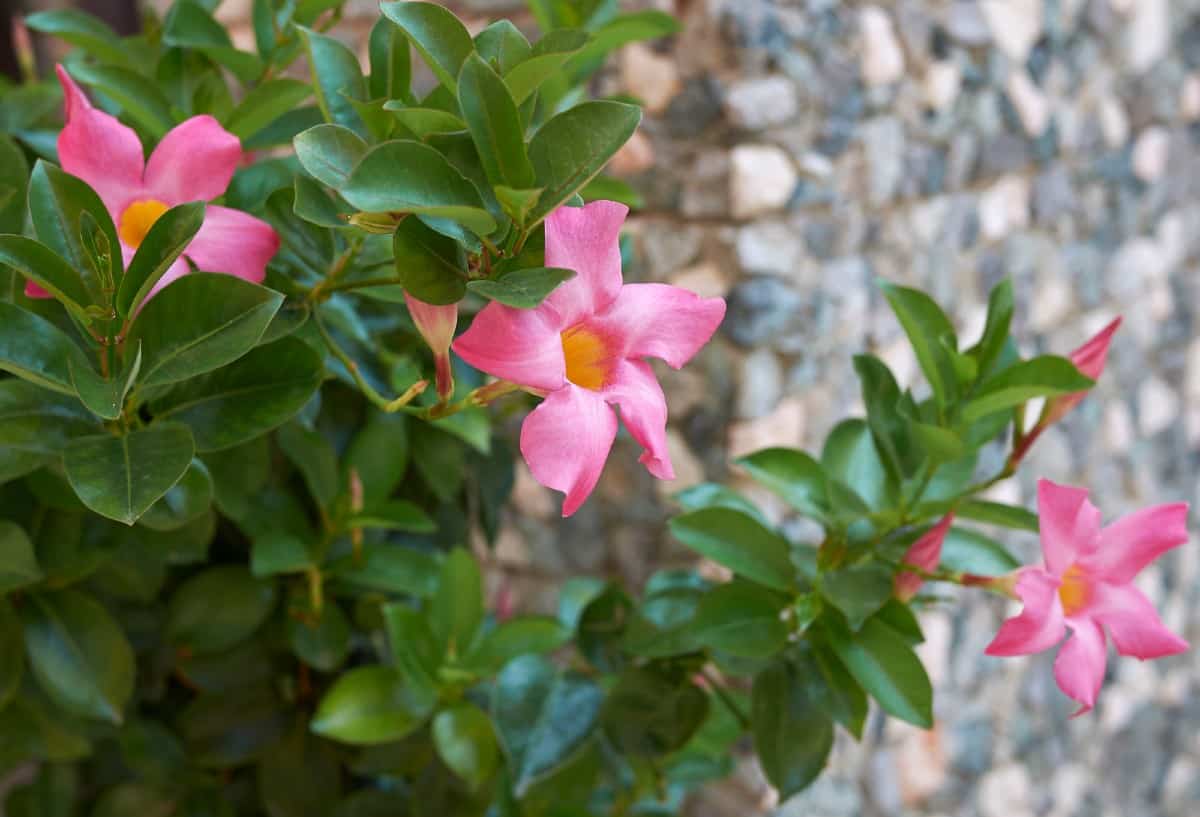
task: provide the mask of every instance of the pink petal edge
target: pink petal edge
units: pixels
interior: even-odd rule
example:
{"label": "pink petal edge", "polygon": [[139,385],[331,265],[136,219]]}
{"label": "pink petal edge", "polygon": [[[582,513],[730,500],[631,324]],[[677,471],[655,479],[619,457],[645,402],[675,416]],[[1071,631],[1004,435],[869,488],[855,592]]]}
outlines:
{"label": "pink petal edge", "polygon": [[188,119],[171,129],[162,139],[152,153],[145,167],[145,187],[149,196],[160,200],[171,206],[193,201],[210,201],[224,194],[241,159],[242,152],[239,139],[224,129],[216,119],[208,115],[199,115]]}
{"label": "pink petal edge", "polygon": [[617,416],[598,393],[569,384],[549,394],[526,418],[521,429],[520,450],[535,479],[544,486],[566,493],[561,515],[570,517],[589,496],[598,481],[617,431]]}
{"label": "pink petal edge", "polygon": [[1050,648],[1061,640],[1065,631],[1065,619],[1058,593],[1059,579],[1040,568],[1022,568],[1014,589],[1024,604],[1020,614],[1005,621],[992,641],[985,650],[986,655],[1005,657],[1034,654]]}
{"label": "pink petal edge", "polygon": [[555,289],[543,304],[543,308],[552,309],[558,314],[565,328],[606,309],[616,298],[622,287],[622,280],[619,235],[629,208],[621,203],[600,200],[592,202],[580,208],[561,206],[545,219],[545,266],[572,269],[577,275]]}
{"label": "pink petal edge", "polygon": [[639,460],[654,477],[666,480],[675,479],[675,474],[667,446],[666,427],[668,408],[662,388],[649,365],[644,362],[625,360],[617,365],[612,382],[604,388],[603,393],[606,400],[619,406],[621,419],[632,436],[645,449]]}

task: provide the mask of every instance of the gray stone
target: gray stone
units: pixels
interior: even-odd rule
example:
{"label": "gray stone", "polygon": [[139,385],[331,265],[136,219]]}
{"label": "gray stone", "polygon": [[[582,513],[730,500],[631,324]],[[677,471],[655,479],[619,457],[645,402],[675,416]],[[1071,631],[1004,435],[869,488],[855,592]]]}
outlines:
{"label": "gray stone", "polygon": [[771,276],[761,276],[744,281],[731,291],[725,320],[721,329],[738,344],[749,347],[764,343],[785,329],[802,308],[803,302],[802,296],[778,278]]}
{"label": "gray stone", "polygon": [[763,78],[743,81],[731,86],[727,91],[724,104],[728,118],[735,126],[748,130],[760,130],[785,123],[798,114],[799,104],[797,91],[793,82],[783,76],[772,76]]}
{"label": "gray stone", "polygon": [[960,0],[950,4],[944,15],[944,27],[951,37],[968,46],[978,46],[988,44],[992,36],[988,23],[976,1],[972,0]]}
{"label": "gray stone", "polygon": [[757,221],[738,230],[736,247],[739,263],[743,270],[752,273],[775,274],[785,276],[792,275],[801,261],[804,252],[801,237],[797,229],[788,223],[780,221]]}
{"label": "gray stone", "polygon": [[1043,225],[1051,225],[1062,216],[1070,214],[1075,205],[1075,197],[1069,170],[1064,163],[1055,163],[1046,168],[1035,178],[1033,190],[1033,209],[1036,222]]}
{"label": "gray stone", "polygon": [[782,395],[783,385],[783,372],[777,356],[767,348],[759,348],[746,357],[741,364],[737,409],[736,414],[739,419],[752,419],[762,417],[770,413],[775,407]]}
{"label": "gray stone", "polygon": [[881,117],[862,123],[861,132],[868,171],[869,197],[872,204],[882,204],[894,197],[904,176],[905,132],[902,122],[896,117]]}

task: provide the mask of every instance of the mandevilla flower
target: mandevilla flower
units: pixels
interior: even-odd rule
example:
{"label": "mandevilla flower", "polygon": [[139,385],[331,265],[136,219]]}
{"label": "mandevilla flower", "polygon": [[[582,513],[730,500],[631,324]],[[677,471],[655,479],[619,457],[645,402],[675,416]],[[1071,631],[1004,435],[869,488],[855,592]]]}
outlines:
{"label": "mandevilla flower", "polygon": [[[950,512],[913,544],[906,553],[903,559],[904,564],[919,568],[928,573],[935,571],[940,563],[943,544],[954,518],[954,513]],[[924,582],[923,575],[909,571],[903,571],[896,576],[894,584],[894,593],[901,601],[908,601],[915,596]]]}
{"label": "mandevilla flower", "polygon": [[[64,171],[80,178],[96,191],[115,223],[126,266],[158,218],[173,206],[197,200],[209,201],[223,195],[242,156],[240,141],[208,114],[187,119],[166,134],[146,162],[138,135],[109,114],[94,108],[61,64],[56,72],[66,98],[66,124],[56,140],[60,162]],[[270,225],[241,211],[209,204],[203,224],[184,252],[199,269],[230,274],[258,283],[263,280],[267,263],[278,250],[280,240]],[[156,284],[154,293],[190,270],[187,263],[181,255]],[[50,297],[42,288],[29,281],[25,293],[32,297]]]}
{"label": "mandevilla flower", "polygon": [[1154,506],[1123,517],[1101,529],[1099,510],[1088,501],[1088,491],[1041,480],[1037,488],[1044,567],[1026,567],[1017,572],[1015,591],[1025,605],[1020,615],[1006,621],[986,651],[991,656],[1031,655],[1056,645],[1068,627],[1072,633],[1058,654],[1053,669],[1062,692],[1082,705],[1076,715],[1089,711],[1094,705],[1106,671],[1106,628],[1120,654],[1145,660],[1184,652],[1189,644],[1164,626],[1148,598],[1131,583],[1139,572],[1163,553],[1187,541],[1187,503]]}
{"label": "mandevilla flower", "polygon": [[[1120,326],[1122,318],[1117,317],[1098,333],[1070,354],[1069,358],[1084,376],[1097,381],[1104,370],[1112,337]],[[1053,398],[1047,401],[1036,425],[1023,439],[1011,458],[1013,464],[1019,463],[1045,428],[1057,421],[1074,409],[1087,395],[1088,391],[1081,391]]]}
{"label": "mandevilla flower", "polygon": [[538,308],[522,310],[491,302],[452,346],[457,353],[480,370],[516,383],[546,399],[523,421],[520,449],[537,481],[566,494],[562,515],[572,515],[595,487],[617,431],[617,419],[610,405],[615,405],[631,435],[645,449],[640,459],[652,475],[665,480],[675,477],[666,444],[667,408],[663,392],[645,357],[657,357],[680,369],[712,336],[725,314],[724,300],[700,297],[682,288],[661,284],[622,284],[619,233],[629,208],[615,202],[595,201],[582,208],[561,207],[546,219],[546,266],[574,269],[577,275],[557,288]]}
{"label": "mandevilla flower", "polygon": [[422,337],[433,353],[435,362],[437,392],[440,399],[446,400],[453,394],[454,383],[449,352],[457,324],[458,306],[454,304],[441,306],[429,304],[413,297],[406,292],[405,299],[412,319]]}

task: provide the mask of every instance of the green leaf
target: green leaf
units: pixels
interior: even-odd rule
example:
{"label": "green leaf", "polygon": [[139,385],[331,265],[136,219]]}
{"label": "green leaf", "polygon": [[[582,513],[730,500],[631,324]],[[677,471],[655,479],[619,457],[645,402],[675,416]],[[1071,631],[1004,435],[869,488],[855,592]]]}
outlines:
{"label": "green leaf", "polygon": [[[35,165],[29,181],[28,201],[30,218],[39,241],[61,256],[82,276],[92,304],[107,304],[112,289],[122,279],[123,267],[119,239],[111,218],[99,196],[83,181],[40,159]],[[91,250],[107,244],[107,258],[93,260]]]}
{"label": "green leaf", "polygon": [[680,491],[672,497],[686,512],[711,507],[722,507],[740,511],[756,519],[764,525],[770,524],[759,508],[744,496],[723,485],[705,482]]}
{"label": "green leaf", "polygon": [[138,308],[149,296],[150,292],[183,252],[199,230],[204,220],[206,206],[204,202],[198,201],[176,206],[167,211],[154,222],[130,262],[128,270],[122,279],[116,298],[116,305],[119,315],[126,316],[136,314]]}
{"label": "green leaf", "polygon": [[255,55],[236,49],[224,27],[210,13],[206,6],[192,0],[180,0],[172,5],[163,24],[163,42],[169,46],[194,49],[232,72],[242,82],[248,84],[258,79],[263,69],[262,63]]}
{"label": "green leaf", "polygon": [[779,448],[767,448],[734,461],[746,470],[752,478],[778,495],[799,512],[819,520],[825,519],[829,513],[828,482],[822,465],[806,453],[795,449]]}
{"label": "green leaf", "polygon": [[811,676],[802,675],[795,663],[780,659],[755,676],[751,697],[751,725],[756,753],[765,774],[784,800],[805,789],[816,779],[824,768],[833,744],[833,724]]}
{"label": "green leaf", "polygon": [[321,432],[307,428],[299,422],[292,422],[282,427],[276,434],[276,439],[283,451],[301,472],[311,495],[321,507],[329,508],[342,489],[336,451]]}
{"label": "green leaf", "polygon": [[894,479],[900,480],[914,475],[923,462],[923,453],[919,446],[914,445],[911,432],[911,418],[918,413],[909,393],[902,393],[892,373],[885,363],[872,355],[856,355],[854,359],[854,367],[860,380],[863,399],[867,412],[867,420],[880,452]]}
{"label": "green leaf", "polygon": [[535,171],[536,185],[545,188],[529,224],[534,226],[586,185],[633,134],[642,116],[638,107],[610,101],[593,101],[583,103],[552,118],[535,135],[529,146],[529,155]]}
{"label": "green leaf", "polygon": [[989,296],[986,323],[981,339],[969,352],[976,362],[978,373],[986,377],[999,357],[1009,336],[1009,331],[1014,310],[1014,299],[1011,279],[1005,278],[994,286]]}
{"label": "green leaf", "polygon": [[338,191],[345,186],[353,169],[367,153],[368,145],[363,139],[351,130],[340,125],[320,124],[303,131],[294,138],[293,145],[298,160],[303,168],[317,180]]}
{"label": "green leaf", "polygon": [[156,295],[137,316],[129,335],[129,343],[141,343],[143,358],[139,382],[144,386],[169,384],[209,372],[237,360],[256,346],[283,301],[283,295],[234,276],[217,273],[194,273],[179,278]]}
{"label": "green leaf", "polygon": [[312,87],[307,83],[292,79],[281,78],[266,81],[251,89],[225,118],[224,127],[244,142],[285,114],[297,107],[313,93]]}
{"label": "green leaf", "polygon": [[404,500],[391,500],[367,508],[350,519],[347,526],[369,529],[391,530],[415,533],[433,533],[438,529],[435,523],[417,504]]}
{"label": "green leaf", "polygon": [[820,707],[858,739],[861,740],[868,709],[868,701],[865,693],[833,652],[823,645],[818,645],[806,656],[797,662],[802,676],[811,679],[816,686],[815,692]]}
{"label": "green leaf", "polygon": [[325,737],[355,745],[370,745],[396,741],[412,733],[422,725],[432,711],[429,701],[413,692],[394,668],[385,666],[365,666],[350,670],[338,678],[321,700],[310,724],[312,731]]}
{"label": "green leaf", "polygon": [[342,779],[339,756],[332,745],[312,737],[298,724],[291,734],[264,756],[257,769],[257,785],[260,799],[268,817],[328,817],[340,798]]}
{"label": "green leaf", "polygon": [[597,724],[604,694],[592,681],[582,676],[558,670],[545,659],[537,656],[521,656],[508,663],[498,676],[492,691],[491,714],[509,763],[515,793],[519,798],[536,782],[547,777],[567,763],[592,733]]}
{"label": "green leaf", "polygon": [[517,189],[533,187],[534,183],[534,170],[526,152],[523,128],[520,115],[503,81],[482,58],[473,53],[464,61],[458,80],[458,94],[462,111],[486,174],[493,185],[503,185]]}
{"label": "green leaf", "polygon": [[[189,761],[193,766],[223,768],[241,765],[258,758],[274,747],[286,732],[294,716],[291,710],[286,710],[273,690],[260,679],[195,697],[180,713],[176,722],[187,747]],[[254,655],[242,655],[242,664],[236,668],[245,674],[247,659]]]}
{"label": "green leaf", "polygon": [[1002,576],[1019,568],[1022,564],[1009,553],[1003,545],[975,531],[958,527],[950,527],[943,544],[941,560],[941,567],[952,572],[961,572],[984,576]]}
{"label": "green leaf", "polygon": [[411,97],[411,55],[407,38],[385,18],[380,17],[373,26],[369,38],[369,57],[370,69],[369,90],[371,99],[405,99]]}
{"label": "green leaf", "polygon": [[758,658],[770,657],[787,645],[788,629],[779,616],[785,605],[772,594],[763,592],[761,588],[744,582],[732,582],[720,586],[705,594],[701,599],[695,615],[684,629],[697,649],[711,648],[737,657]]}
{"label": "green leaf", "polygon": [[465,131],[468,125],[457,115],[433,108],[411,107],[399,101],[389,101],[384,104],[383,109],[390,112],[397,121],[421,140],[432,134],[444,134]]}
{"label": "green leaf", "polygon": [[1024,508],[983,500],[967,500],[957,506],[956,513],[959,518],[967,519],[1035,533],[1040,529],[1038,515]]}
{"label": "green leaf", "polygon": [[159,418],[181,421],[190,426],[199,451],[206,452],[228,448],[250,440],[284,423],[302,409],[325,377],[319,354],[306,343],[293,337],[286,337],[273,343],[259,346],[228,366],[177,385],[152,405]]}
{"label": "green leaf", "polygon": [[91,297],[78,273],[66,260],[43,244],[21,235],[0,235],[0,265],[8,265],[29,280],[37,284],[74,312],[81,315],[84,307],[92,303]]}
{"label": "green leaf", "polygon": [[494,672],[510,660],[524,654],[540,654],[553,651],[570,640],[571,632],[556,620],[548,617],[523,617],[505,621],[481,639],[476,639],[475,644],[462,660],[463,664],[473,669],[477,668],[483,672]]}
{"label": "green leaf", "polygon": [[530,214],[543,192],[542,188],[522,189],[516,189],[501,185],[496,185],[493,191],[502,209],[518,227],[524,226]]}
{"label": "green leaf", "polygon": [[[11,603],[0,595],[0,655],[6,656],[5,662],[0,663],[0,712],[16,697],[24,671],[24,639],[22,625]],[[5,547],[4,540],[5,532],[0,524],[0,551]],[[0,735],[5,732],[0,726]]]}
{"label": "green leaf", "polygon": [[206,466],[199,459],[193,459],[183,477],[160,499],[146,511],[139,521],[142,526],[158,531],[175,531],[196,520],[210,509],[214,493],[212,479]]}
{"label": "green leaf", "polygon": [[64,394],[75,395],[71,374],[72,368],[85,369],[90,366],[82,350],[75,342],[49,321],[8,302],[0,301],[0,368],[38,385]]}
{"label": "green leaf", "polygon": [[925,423],[911,422],[910,426],[913,437],[920,449],[924,450],[933,461],[941,463],[952,462],[959,460],[967,454],[965,442],[957,432],[951,429]]}
{"label": "green leaf", "polygon": [[658,757],[681,749],[701,727],[709,712],[709,697],[684,676],[657,672],[651,667],[626,669],[609,692],[602,715],[604,732],[620,751],[633,756]]}
{"label": "green leaf", "polygon": [[346,227],[348,222],[347,215],[349,208],[334,198],[319,184],[311,179],[298,175],[294,181],[294,195],[293,212],[299,217],[317,226],[336,229]]}
{"label": "green leaf", "polygon": [[100,429],[93,417],[73,398],[50,391],[22,380],[8,378],[0,382],[0,451],[9,448],[58,455],[68,440],[74,437],[95,433]]}
{"label": "green leaf", "polygon": [[142,357],[140,344],[135,343],[131,347],[134,351],[132,359],[111,379],[102,378],[89,367],[79,367],[69,364],[72,378],[72,384],[81,402],[94,414],[106,420],[115,420],[121,416],[126,397],[133,386],[141,368]]}
{"label": "green leaf", "polygon": [[486,279],[474,280],[467,283],[467,289],[490,300],[521,309],[529,309],[539,306],[560,284],[575,276],[574,270],[547,267],[518,270],[504,273],[494,279]]}
{"label": "green leaf", "polygon": [[344,126],[359,134],[363,135],[364,123],[352,104],[352,100],[365,101],[365,85],[358,59],[348,47],[336,39],[297,25],[306,49],[318,106],[328,123]]}
{"label": "green leaf", "polygon": [[348,202],[361,210],[376,213],[386,212],[409,213],[457,221],[478,234],[487,235],[496,228],[496,223],[485,209],[478,190],[451,165],[438,151],[427,145],[414,141],[398,140],[383,143],[369,150],[352,172],[344,188],[338,190]]}
{"label": "green leaf", "polygon": [[175,124],[169,101],[155,82],[131,70],[113,65],[101,65],[76,62],[70,66],[69,73],[78,81],[101,92],[118,103],[126,114],[149,133],[155,141],[160,140]]}
{"label": "green leaf", "polygon": [[368,548],[360,561],[352,558],[337,561],[330,566],[330,575],[341,581],[356,587],[428,598],[433,596],[437,588],[439,572],[437,562],[427,554],[409,547],[393,545],[383,545]]}
{"label": "green leaf", "polygon": [[121,628],[103,607],[87,595],[73,591],[60,591],[52,593],[30,593],[20,610],[30,667],[41,686],[59,706],[73,714],[121,724],[123,711],[133,692],[135,671],[133,651]]}
{"label": "green leaf", "polygon": [[451,656],[466,652],[483,618],[483,600],[482,577],[474,558],[465,550],[456,547],[445,559],[442,564],[437,591],[433,598],[430,611],[432,628],[443,653]]}
{"label": "green leaf", "polygon": [[487,26],[474,38],[475,51],[495,71],[502,74],[531,55],[532,49],[527,39],[510,20],[500,19]]}
{"label": "green leaf", "polygon": [[224,565],[207,569],[187,579],[175,591],[168,604],[166,619],[166,637],[175,646],[188,649],[192,654],[207,654],[223,652],[248,639],[266,620],[275,607],[276,597],[274,585],[256,579],[246,567],[235,565]]}
{"label": "green leaf", "polygon": [[853,677],[891,715],[922,728],[930,728],[932,724],[932,690],[929,679],[920,660],[910,647],[897,638],[894,630],[877,617],[868,619],[857,633],[852,633],[839,617],[826,615],[818,622],[829,645]]}
{"label": "green leaf", "polygon": [[29,175],[29,168],[23,151],[14,140],[5,134],[0,134],[0,232],[15,233],[20,231],[24,224]]}
{"label": "green leaf", "polygon": [[431,730],[435,747],[443,762],[472,789],[477,789],[493,776],[499,766],[500,758],[499,748],[495,732],[487,715],[477,707],[468,703],[462,703],[439,712],[433,721]]}
{"label": "green leaf", "polygon": [[397,669],[415,694],[425,699],[431,709],[438,697],[438,684],[436,680],[442,657],[435,637],[430,626],[428,616],[402,603],[391,603],[383,606],[381,610],[392,656]]}
{"label": "green leaf", "polygon": [[441,6],[424,2],[383,2],[380,7],[382,13],[399,27],[445,87],[452,92],[456,92],[456,80],[466,59],[474,50],[474,44],[468,31],[451,12]]}
{"label": "green leaf", "polygon": [[595,177],[580,191],[579,195],[587,202],[599,200],[608,200],[620,202],[633,209],[642,209],[645,205],[645,197],[628,182],[610,176],[600,175]]}
{"label": "green leaf", "polygon": [[655,10],[645,10],[620,15],[594,30],[592,40],[572,61],[570,68],[578,70],[580,66],[604,56],[616,49],[631,42],[664,37],[678,32],[681,28],[680,22],[673,16],[664,12]]}
{"label": "green leaf", "polygon": [[849,566],[821,574],[821,588],[826,599],[844,613],[851,629],[857,631],[866,619],[873,615],[892,597],[894,580],[892,570],[885,565],[876,562]]}
{"label": "green leaf", "polygon": [[458,302],[466,292],[466,257],[462,246],[456,241],[432,230],[416,219],[407,217],[396,229],[393,239],[393,251],[396,274],[402,285],[412,296],[429,304],[443,305]]}
{"label": "green leaf", "polygon": [[1020,405],[1031,399],[1069,394],[1089,390],[1095,382],[1082,374],[1069,359],[1057,356],[1045,355],[1020,362],[1004,370],[981,385],[963,410],[963,421],[970,423],[990,414]]}
{"label": "green leaf", "polygon": [[109,62],[123,65],[127,63],[130,54],[116,33],[104,22],[91,14],[75,9],[55,9],[34,13],[25,18],[25,24],[32,30],[57,37]]}
{"label": "green leaf", "polygon": [[909,339],[920,366],[931,386],[939,406],[947,407],[957,396],[957,378],[949,351],[942,342],[941,338],[950,338],[952,347],[956,347],[954,327],[937,304],[926,294],[918,290],[902,287],[886,282],[881,282],[880,287]]}
{"label": "green leaf", "polygon": [[895,497],[895,482],[891,480],[880,458],[874,439],[866,422],[859,419],[848,419],[838,424],[829,434],[822,449],[821,461],[826,473],[832,478],[851,488],[873,510],[885,509]]}
{"label": "green leaf", "polygon": [[35,557],[32,543],[23,528],[11,521],[0,520],[0,596],[39,581],[43,575]]}
{"label": "green leaf", "polygon": [[251,572],[257,579],[272,575],[304,572],[312,566],[313,562],[307,544],[297,537],[282,531],[273,531],[254,540],[252,545],[250,567]]}
{"label": "green leaf", "polygon": [[585,31],[561,29],[548,32],[534,47],[531,56],[504,71],[504,80],[515,103],[519,105],[526,101],[544,82],[556,74],[566,61],[590,41]]}
{"label": "green leaf", "polygon": [[186,427],[173,423],[160,423],[118,436],[107,434],[75,438],[64,449],[64,462],[67,478],[81,501],[89,508],[102,516],[131,525],[184,475],[194,455],[193,440]]}
{"label": "green leaf", "polygon": [[718,507],[695,511],[673,518],[669,524],[672,534],[690,548],[753,581],[784,592],[794,590],[794,570],[789,558],[789,544],[785,539],[747,514],[731,509]]}
{"label": "green leaf", "polygon": [[308,617],[301,618],[289,617],[287,625],[288,637],[292,650],[304,663],[323,672],[332,672],[344,663],[351,649],[351,624],[339,605],[327,601],[323,606],[315,623]]}

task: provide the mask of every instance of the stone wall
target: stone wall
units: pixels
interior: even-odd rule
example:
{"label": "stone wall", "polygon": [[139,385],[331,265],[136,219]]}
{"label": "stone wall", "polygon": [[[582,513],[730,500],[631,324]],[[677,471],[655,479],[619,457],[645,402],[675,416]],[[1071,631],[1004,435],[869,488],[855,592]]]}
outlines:
{"label": "stone wall", "polygon": [[[1125,315],[1104,380],[1079,410],[1041,439],[1023,478],[996,487],[998,499],[1030,503],[1035,475],[1089,485],[1107,516],[1168,498],[1196,501],[1200,435],[1200,272],[1200,0],[899,0],[874,4],[832,0],[657,0],[653,5],[681,16],[685,32],[668,42],[627,47],[599,82],[598,92],[632,92],[647,105],[646,123],[613,168],[643,191],[647,205],[633,224],[641,256],[630,278],[671,282],[730,298],[722,336],[684,373],[663,372],[672,409],[671,446],[680,480],[658,485],[636,465],[636,445],[624,438],[592,501],[570,521],[556,519],[558,502],[523,473],[492,577],[495,592],[531,607],[551,605],[558,576],[576,572],[617,574],[636,584],[655,567],[688,559],[664,534],[670,492],[703,479],[737,479],[725,465],[731,456],[771,444],[815,447],[836,421],[861,409],[850,356],[872,349],[910,381],[916,366],[872,279],[881,276],[926,287],[942,302],[969,340],[981,329],[987,288],[1006,275],[1016,284],[1022,351],[1067,351],[1118,313]],[[777,813],[791,817],[938,815],[973,817],[1196,817],[1200,804],[1200,653],[1144,664],[1128,659],[1113,664],[1096,713],[1076,720],[1053,682],[1049,657],[997,660],[982,653],[1006,610],[996,602],[950,593],[948,603],[925,613],[925,657],[936,683],[938,726],[929,734],[877,718],[862,745],[840,741],[829,774]],[[1199,640],[1200,558],[1194,541],[1145,573],[1143,585],[1173,628]],[[759,775],[746,763],[734,780],[705,792],[692,806],[693,815],[760,815],[775,805]],[[453,8],[483,25],[489,13],[521,14],[512,0],[459,0]],[[358,44],[376,12],[371,0],[353,0],[340,32]],[[221,16],[245,21],[247,2],[224,0]],[[1037,552],[1029,536],[1013,541],[1025,557]],[[779,517],[782,508],[745,486]]]}

